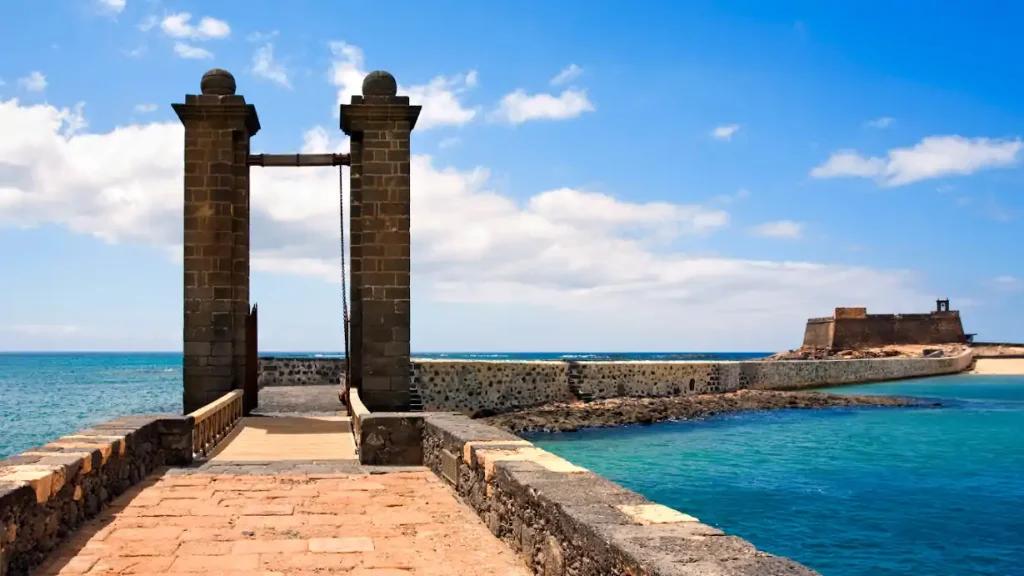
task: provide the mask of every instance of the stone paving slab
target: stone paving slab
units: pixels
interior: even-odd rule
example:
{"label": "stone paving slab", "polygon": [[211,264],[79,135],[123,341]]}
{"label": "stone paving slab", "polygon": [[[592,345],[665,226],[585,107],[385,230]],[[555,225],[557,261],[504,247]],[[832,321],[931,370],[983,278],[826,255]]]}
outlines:
{"label": "stone paving slab", "polygon": [[217,463],[264,462],[356,460],[355,444],[352,436],[350,419],[346,416],[278,416],[274,417],[244,417],[208,460],[211,464]]}
{"label": "stone paving slab", "polygon": [[259,406],[255,412],[265,415],[297,414],[308,415],[333,415],[345,409],[338,395],[340,384],[334,385],[286,386],[272,386],[264,387],[259,390],[258,397]]}
{"label": "stone paving slab", "polygon": [[130,490],[51,553],[47,562],[34,572],[35,576],[62,574],[142,574],[175,573],[210,574],[346,574],[354,576],[531,575],[520,558],[491,534],[474,513],[458,501],[448,488],[428,470],[421,469],[373,475],[334,473],[251,476],[208,474],[159,474]]}

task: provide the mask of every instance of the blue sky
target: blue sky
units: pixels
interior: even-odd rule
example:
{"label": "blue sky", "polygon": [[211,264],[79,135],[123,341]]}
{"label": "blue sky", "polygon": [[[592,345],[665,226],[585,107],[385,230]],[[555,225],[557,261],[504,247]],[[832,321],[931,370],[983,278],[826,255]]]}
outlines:
{"label": "blue sky", "polygon": [[[0,350],[180,350],[181,128],[169,105],[196,91],[203,71],[219,66],[235,73],[240,93],[257,106],[263,126],[252,147],[267,152],[346,150],[347,142],[337,128],[337,104],[356,92],[364,72],[386,68],[424,111],[413,137],[413,349],[422,351],[681,350],[773,350],[798,346],[806,316],[827,315],[834,306],[865,305],[877,312],[928,311],[937,297],[949,297],[964,316],[965,328],[987,340],[1024,340],[1023,198],[1024,68],[1011,27],[1024,13],[1016,4],[854,2],[650,2],[630,11],[613,2],[393,2],[385,10],[367,3],[237,1],[51,0],[13,4],[0,24],[0,297]],[[341,348],[336,172],[281,169],[253,173],[253,298],[261,307],[262,350],[336,350]]]}

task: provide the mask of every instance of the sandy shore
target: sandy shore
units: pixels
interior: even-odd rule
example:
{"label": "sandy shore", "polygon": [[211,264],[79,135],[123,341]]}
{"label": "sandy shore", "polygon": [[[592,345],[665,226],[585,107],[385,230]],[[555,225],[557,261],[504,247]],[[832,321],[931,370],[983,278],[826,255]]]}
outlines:
{"label": "sandy shore", "polygon": [[1024,375],[1024,358],[982,358],[976,360],[974,367],[969,373],[971,374],[992,375]]}
{"label": "sandy shore", "polygon": [[571,431],[587,427],[608,427],[639,423],[646,424],[670,420],[686,420],[706,418],[717,414],[778,409],[808,409],[856,406],[932,406],[936,405],[909,398],[878,396],[837,395],[814,392],[791,392],[756,390],[742,390],[728,393],[656,398],[617,398],[584,403],[556,403],[516,412],[481,418],[483,422],[517,433],[536,431]]}

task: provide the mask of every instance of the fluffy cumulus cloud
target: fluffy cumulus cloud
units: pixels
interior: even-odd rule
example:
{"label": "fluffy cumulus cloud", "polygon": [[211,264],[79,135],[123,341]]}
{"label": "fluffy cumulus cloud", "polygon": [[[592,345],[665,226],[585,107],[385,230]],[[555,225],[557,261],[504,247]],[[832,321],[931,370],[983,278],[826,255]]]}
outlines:
{"label": "fluffy cumulus cloud", "polygon": [[[565,120],[575,118],[587,112],[596,112],[596,107],[590,100],[586,90],[573,86],[569,86],[558,94],[544,93],[530,94],[522,89],[518,89],[504,96],[500,101],[496,109],[490,113],[489,119],[494,122],[513,124],[520,124],[535,120]],[[549,81],[552,86],[559,86],[568,84],[583,73],[583,69],[575,64],[570,64]]]}
{"label": "fluffy cumulus cloud", "polygon": [[885,157],[868,157],[851,150],[843,150],[833,153],[825,162],[811,170],[810,175],[815,178],[859,177],[872,179],[884,186],[893,187],[936,178],[969,175],[985,169],[1010,167],[1019,163],[1024,145],[1020,139],[1006,140],[983,138],[968,138],[957,135],[925,137],[913,147],[890,149]]}
{"label": "fluffy cumulus cloud", "polygon": [[[193,24],[191,13],[185,12],[167,15],[159,22],[160,30],[166,35],[174,39],[174,51],[177,56],[186,59],[209,59],[213,57],[213,53],[209,50],[192,43],[196,41],[204,41],[228,38],[231,32],[231,28],[227,22],[213,17],[203,17]],[[147,30],[155,26],[156,20],[147,20],[140,24],[140,29]]]}
{"label": "fluffy cumulus cloud", "polygon": [[203,17],[196,24],[192,24],[192,14],[185,12],[165,16],[160,22],[160,27],[163,32],[173,38],[197,40],[222,39],[230,35],[230,27],[227,22],[211,17]]}
{"label": "fluffy cumulus cloud", "polygon": [[[603,191],[566,188],[535,192],[521,201],[495,191],[488,169],[444,166],[428,155],[414,155],[412,163],[414,281],[420,305],[461,306],[498,305],[507,310],[540,310],[551,326],[576,326],[570,338],[583,347],[627,347],[630,343],[671,348],[687,333],[686,343],[712,348],[756,343],[758,335],[788,323],[798,338],[802,316],[821,315],[840,302],[855,302],[883,310],[906,309],[924,300],[909,273],[810,263],[739,259],[690,253],[695,239],[725,230],[730,216],[722,209],[703,204],[629,202]],[[0,226],[55,224],[111,242],[143,243],[181,254],[182,128],[178,122],[131,124],[103,132],[87,132],[83,109],[0,100]],[[331,169],[255,170],[252,175],[253,266],[258,270],[303,275],[337,283],[338,196],[336,171]],[[313,128],[305,132],[304,152],[344,151],[348,141],[327,136],[338,131]],[[478,335],[456,343],[452,346],[479,345]],[[584,340],[588,332],[603,334],[612,340]],[[534,339],[520,343],[523,348],[546,346]],[[342,86],[354,83],[341,71]],[[460,86],[472,83],[464,76]]]}
{"label": "fluffy cumulus cloud", "polygon": [[207,49],[184,42],[179,41],[174,43],[174,51],[176,55],[184,59],[213,59],[213,53]]}
{"label": "fluffy cumulus cloud", "polygon": [[579,89],[566,89],[558,95],[543,93],[529,95],[525,90],[520,89],[504,96],[501,100],[497,109],[491,115],[491,120],[512,124],[520,124],[533,120],[564,120],[577,117],[586,112],[592,112],[597,109],[589,99],[585,90]]}
{"label": "fluffy cumulus cloud", "polygon": [[[436,76],[425,84],[409,85],[399,84],[399,94],[409,96],[412,104],[424,106],[415,129],[423,130],[444,126],[457,126],[466,124],[478,117],[478,109],[466,105],[464,101],[469,91],[477,86],[478,76],[476,70],[449,76]],[[359,47],[341,41],[329,43],[333,57],[330,72],[330,81],[337,89],[337,104],[347,104],[351,102],[351,97],[362,93],[362,82],[369,71],[366,67],[364,53]]]}

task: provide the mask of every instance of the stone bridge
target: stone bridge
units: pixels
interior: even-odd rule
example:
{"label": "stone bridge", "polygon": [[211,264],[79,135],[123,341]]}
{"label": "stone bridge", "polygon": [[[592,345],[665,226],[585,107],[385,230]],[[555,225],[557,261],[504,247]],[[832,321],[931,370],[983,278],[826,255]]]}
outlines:
{"label": "stone bridge", "polygon": [[394,77],[381,71],[368,75],[361,95],[341,107],[341,126],[353,139],[348,162],[351,170],[352,386],[247,387],[255,358],[246,325],[249,297],[249,142],[260,126],[254,107],[235,93],[235,79],[220,69],[203,76],[202,93],[174,106],[185,127],[184,226],[184,414],[125,417],[94,426],[0,461],[0,576],[67,574],[344,574],[368,576],[451,575],[639,576],[815,574],[790,560],[769,555],[688,515],[657,504],[512,435],[451,412],[409,412],[412,378],[409,351],[409,137],[420,109],[398,94]]}

